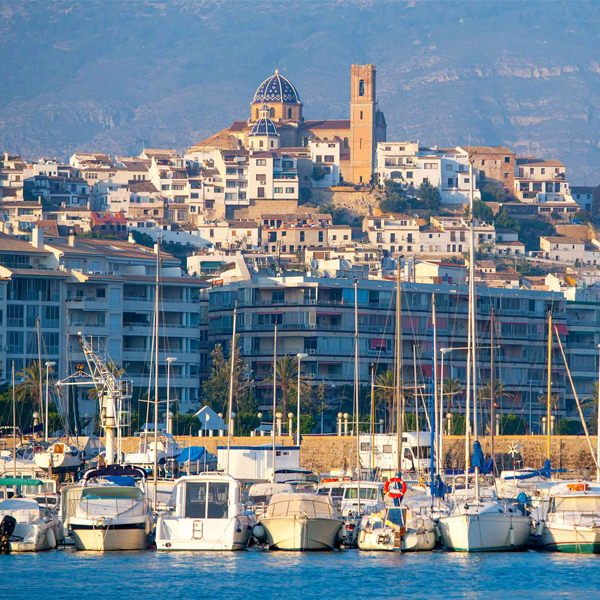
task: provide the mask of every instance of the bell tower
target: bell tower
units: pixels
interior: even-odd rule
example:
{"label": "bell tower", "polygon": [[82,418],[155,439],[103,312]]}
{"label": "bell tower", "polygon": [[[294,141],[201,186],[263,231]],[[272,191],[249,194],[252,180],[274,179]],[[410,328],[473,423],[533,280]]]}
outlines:
{"label": "bell tower", "polygon": [[370,182],[374,167],[377,142],[377,132],[376,68],[373,64],[361,65],[354,64],[351,69],[350,138],[352,173],[352,182],[356,184]]}

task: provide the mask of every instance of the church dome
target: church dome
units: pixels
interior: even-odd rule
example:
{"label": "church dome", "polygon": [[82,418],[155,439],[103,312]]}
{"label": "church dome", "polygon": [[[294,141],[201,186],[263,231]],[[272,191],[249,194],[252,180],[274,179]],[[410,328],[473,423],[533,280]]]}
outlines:
{"label": "church dome", "polygon": [[254,96],[253,103],[267,102],[300,103],[299,94],[291,82],[279,74],[279,70],[276,69],[275,74],[271,76],[262,83],[257,90]]}
{"label": "church dome", "polygon": [[279,137],[279,134],[275,125],[273,121],[269,117],[263,116],[254,123],[251,133],[248,135],[254,137],[256,136]]}

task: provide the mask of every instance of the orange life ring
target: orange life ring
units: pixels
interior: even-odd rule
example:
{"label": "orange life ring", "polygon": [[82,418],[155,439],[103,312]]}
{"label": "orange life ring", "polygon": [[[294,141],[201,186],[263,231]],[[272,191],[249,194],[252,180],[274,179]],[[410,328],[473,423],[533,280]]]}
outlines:
{"label": "orange life ring", "polygon": [[[407,485],[400,477],[394,477],[389,479],[385,482],[384,489],[385,494],[394,499],[398,499],[403,497],[407,490]],[[396,483],[400,487],[399,491],[395,492],[390,492],[390,483]]]}

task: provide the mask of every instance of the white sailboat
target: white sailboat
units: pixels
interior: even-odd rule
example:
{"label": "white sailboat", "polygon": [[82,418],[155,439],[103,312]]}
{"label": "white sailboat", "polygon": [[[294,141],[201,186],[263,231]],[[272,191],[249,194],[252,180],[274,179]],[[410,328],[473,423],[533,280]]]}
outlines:
{"label": "white sailboat", "polygon": [[155,447],[157,452],[156,460],[159,465],[165,464],[165,461],[173,459],[181,454],[181,449],[172,434],[164,432],[159,432],[155,441],[155,436],[153,432],[141,432],[139,438],[139,444],[137,452],[125,453],[123,463],[143,468],[153,468],[155,460]]}
{"label": "white sailboat", "polygon": [[439,518],[439,529],[445,545],[449,550],[473,552],[518,550],[525,547],[529,541],[531,525],[530,517],[524,514],[512,503],[495,498],[481,498],[479,484],[480,467],[484,461],[478,441],[476,366],[476,309],[474,272],[475,246],[473,206],[473,167],[471,163],[470,168],[470,231],[469,258],[469,294],[466,411],[465,476],[468,490],[470,455],[470,405],[471,393],[473,402],[474,448],[476,459],[474,463],[474,495],[456,501],[454,508],[450,514]]}
{"label": "white sailboat", "polygon": [[64,442],[58,441],[34,454],[34,460],[37,466],[47,472],[52,474],[59,473],[76,472],[81,466],[82,462],[80,453],[78,449]]}

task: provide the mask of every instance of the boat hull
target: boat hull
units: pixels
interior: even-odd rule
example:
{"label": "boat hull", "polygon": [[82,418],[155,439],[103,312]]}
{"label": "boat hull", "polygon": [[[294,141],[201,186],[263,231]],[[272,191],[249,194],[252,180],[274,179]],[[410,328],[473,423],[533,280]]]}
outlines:
{"label": "boat hull", "polygon": [[128,551],[145,549],[147,544],[146,521],[136,523],[116,524],[112,523],[107,525],[94,523],[87,520],[72,520],[70,525],[76,548],[80,550],[101,552],[110,551]]}
{"label": "boat hull", "polygon": [[56,548],[56,534],[51,524],[47,523],[42,524],[28,525],[17,524],[13,535],[24,539],[17,541],[9,541],[10,553],[38,552]]}
{"label": "boat hull", "polygon": [[339,534],[344,522],[337,519],[294,517],[272,517],[262,519],[260,524],[264,527],[269,547],[278,550],[302,551],[313,550],[333,550],[338,544]]}
{"label": "boat hull", "polygon": [[567,553],[588,554],[600,554],[600,529],[593,527],[583,527],[564,525],[550,524],[546,523],[538,544],[543,550]]}
{"label": "boat hull", "polygon": [[445,545],[449,550],[464,552],[479,552],[516,551],[525,548],[529,540],[530,534],[530,521],[528,517],[522,516],[509,516],[501,514],[486,513],[482,514],[463,514],[444,517],[439,520],[439,529]]}
{"label": "boat hull", "polygon": [[255,520],[246,515],[240,515],[231,519],[203,519],[164,517],[159,517],[156,529],[156,549],[162,551],[231,551],[244,550],[248,545]]}

